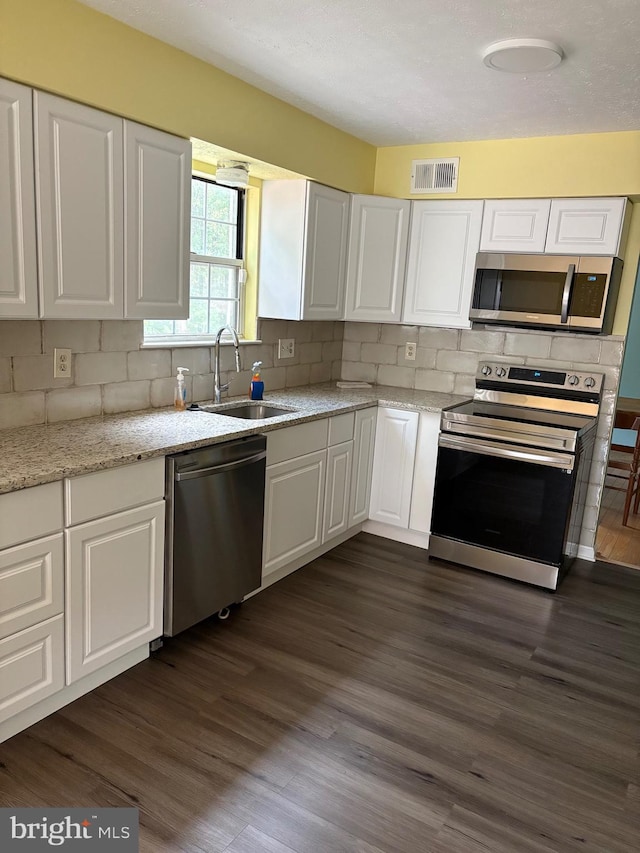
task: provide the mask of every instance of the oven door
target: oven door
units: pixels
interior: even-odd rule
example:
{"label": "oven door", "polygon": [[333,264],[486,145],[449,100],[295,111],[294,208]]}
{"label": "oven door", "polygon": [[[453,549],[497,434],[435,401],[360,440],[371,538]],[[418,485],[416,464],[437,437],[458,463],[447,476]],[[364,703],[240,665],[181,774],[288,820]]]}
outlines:
{"label": "oven door", "polygon": [[576,476],[575,458],[572,454],[489,441],[469,437],[440,434],[431,529],[432,534],[555,566],[561,566],[567,534]]}

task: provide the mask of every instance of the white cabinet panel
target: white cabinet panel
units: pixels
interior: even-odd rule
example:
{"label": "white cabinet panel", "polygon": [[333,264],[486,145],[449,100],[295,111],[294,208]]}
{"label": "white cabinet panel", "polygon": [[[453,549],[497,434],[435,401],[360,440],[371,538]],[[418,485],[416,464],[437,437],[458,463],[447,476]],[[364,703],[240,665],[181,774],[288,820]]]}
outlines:
{"label": "white cabinet panel", "polygon": [[424,412],[420,414],[416,447],[409,527],[410,529],[429,534],[430,528],[437,458],[438,439],[440,427],[440,412]]}
{"label": "white cabinet panel", "polygon": [[414,201],[413,205],[406,284],[402,322],[425,325],[468,327],[476,255],[479,247],[483,205],[483,201]]}
{"label": "white cabinet panel", "polygon": [[352,440],[354,436],[355,412],[349,412],[342,414],[333,416],[329,420],[328,445],[331,446]]}
{"label": "white cabinet panel", "polygon": [[417,436],[419,415],[415,412],[385,408],[379,408],[377,418],[370,513],[370,519],[392,525],[407,528],[409,524],[414,464]]}
{"label": "white cabinet panel", "polygon": [[62,483],[58,481],[0,495],[0,550],[14,545],[32,540],[60,531],[63,526],[63,512]]}
{"label": "white cabinet panel", "polygon": [[184,319],[189,315],[189,257],[190,223],[191,142],[145,126],[125,121],[125,205],[126,217],[125,240],[125,310],[127,318],[154,319]]}
{"label": "white cabinet panel", "polygon": [[357,410],[355,416],[353,465],[351,478],[349,527],[367,520],[369,516],[372,477],[377,415],[377,406],[365,409]]}
{"label": "white cabinet panel", "polygon": [[323,543],[346,531],[349,526],[349,508],[351,476],[353,460],[353,440],[329,447],[327,454],[327,464],[325,498],[323,534]]}
{"label": "white cabinet panel", "polygon": [[60,615],[4,639],[0,640],[0,723],[62,689],[64,685],[64,617]]}
{"label": "white cabinet panel", "polygon": [[0,638],[18,632],[61,613],[64,606],[64,568],[63,535],[61,531],[57,535],[0,551]]}
{"label": "white cabinet panel", "polygon": [[36,196],[39,244],[39,273],[41,308],[44,316],[52,318],[123,318],[123,119],[98,110],[41,92],[35,92]]}
{"label": "white cabinet panel", "polygon": [[0,79],[0,318],[38,318],[38,304],[33,149],[32,100],[32,90],[8,80]]}
{"label": "white cabinet panel", "polygon": [[547,239],[545,251],[549,253],[572,254],[617,255],[621,247],[621,241],[630,207],[627,198],[593,198],[589,199],[552,199]]}
{"label": "white cabinet panel", "polygon": [[325,418],[289,427],[284,427],[269,433],[267,441],[267,466],[269,466],[326,448],[328,441],[328,435],[329,419]]}
{"label": "white cabinet panel", "polygon": [[540,253],[544,252],[551,201],[548,199],[487,200],[484,204],[480,245],[480,251],[493,252],[507,252]]}
{"label": "white cabinet panel", "polygon": [[345,318],[349,320],[373,322],[399,322],[401,317],[411,203],[407,200],[365,195],[354,195],[351,201]]}
{"label": "white cabinet panel", "polygon": [[164,539],[165,501],[155,503],[72,528],[66,531],[66,614],[67,683],[70,684],[162,634]]}
{"label": "white cabinet panel", "polygon": [[349,205],[349,194],[318,184],[310,183],[308,188],[307,209],[307,229],[305,253],[302,320],[337,320],[343,317],[344,305]]}
{"label": "white cabinet panel", "polygon": [[264,534],[263,578],[320,545],[322,540],[323,501],[325,484],[326,450],[322,450],[267,467],[266,474]]}

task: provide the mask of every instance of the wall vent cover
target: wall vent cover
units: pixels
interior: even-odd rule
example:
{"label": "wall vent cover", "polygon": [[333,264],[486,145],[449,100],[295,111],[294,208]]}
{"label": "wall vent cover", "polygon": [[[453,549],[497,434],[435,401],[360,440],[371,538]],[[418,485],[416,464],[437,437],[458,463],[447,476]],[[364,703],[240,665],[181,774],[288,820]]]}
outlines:
{"label": "wall vent cover", "polygon": [[411,193],[436,193],[457,192],[458,171],[460,157],[454,158],[416,160],[412,161],[411,184]]}

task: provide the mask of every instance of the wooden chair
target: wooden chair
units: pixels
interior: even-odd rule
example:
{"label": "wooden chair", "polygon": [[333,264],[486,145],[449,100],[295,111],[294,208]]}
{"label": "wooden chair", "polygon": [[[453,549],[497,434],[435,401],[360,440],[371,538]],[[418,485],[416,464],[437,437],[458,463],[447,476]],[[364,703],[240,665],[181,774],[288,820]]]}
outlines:
{"label": "wooden chair", "polygon": [[623,514],[623,526],[628,526],[628,520],[632,502],[634,515],[638,512],[640,501],[640,418],[634,413],[617,411],[614,420],[614,427],[621,429],[633,429],[636,433],[634,446],[611,444],[606,474],[605,486],[626,493]]}

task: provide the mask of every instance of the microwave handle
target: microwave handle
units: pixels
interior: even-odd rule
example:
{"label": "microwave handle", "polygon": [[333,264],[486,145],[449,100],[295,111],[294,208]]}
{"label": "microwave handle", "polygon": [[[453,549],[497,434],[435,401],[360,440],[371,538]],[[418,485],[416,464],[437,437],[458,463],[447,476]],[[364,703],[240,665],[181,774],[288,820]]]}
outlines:
{"label": "microwave handle", "polygon": [[570,300],[574,282],[576,268],[576,264],[569,264],[563,291],[561,313],[561,323],[564,324],[568,323]]}

